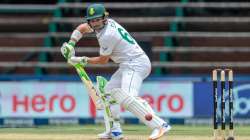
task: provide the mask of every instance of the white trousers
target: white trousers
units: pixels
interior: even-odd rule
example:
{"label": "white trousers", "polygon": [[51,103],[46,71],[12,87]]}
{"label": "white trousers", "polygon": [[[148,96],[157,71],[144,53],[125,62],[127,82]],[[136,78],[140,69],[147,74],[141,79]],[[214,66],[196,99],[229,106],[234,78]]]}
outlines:
{"label": "white trousers", "polygon": [[121,63],[119,69],[114,73],[109,81],[106,86],[105,89],[105,90],[108,94],[109,92],[110,91],[115,88],[120,88],[127,93],[133,96],[138,96],[139,91],[142,83],[145,78],[150,74],[151,70],[151,64],[149,58],[145,55],[143,55],[129,62]]}
{"label": "white trousers", "polygon": [[[139,93],[143,80],[150,74],[151,70],[151,64],[149,58],[145,55],[143,55],[139,57],[128,62],[120,64],[119,69],[113,74],[111,78],[107,84],[105,88],[105,93],[110,93],[111,90],[115,88],[121,88],[126,93],[131,95],[132,96],[137,97]],[[118,105],[111,105],[110,107],[113,119],[119,120],[120,116],[119,117],[120,111],[120,106]],[[114,123],[115,130],[117,126],[118,128],[116,129],[121,129],[118,127],[120,127],[119,123]]]}

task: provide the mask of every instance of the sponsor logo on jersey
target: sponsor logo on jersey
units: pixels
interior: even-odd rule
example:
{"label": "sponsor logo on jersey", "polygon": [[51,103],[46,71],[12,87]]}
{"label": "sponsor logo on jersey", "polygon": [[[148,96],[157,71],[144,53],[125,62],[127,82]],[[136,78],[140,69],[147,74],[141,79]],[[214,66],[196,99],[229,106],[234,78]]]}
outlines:
{"label": "sponsor logo on jersey", "polygon": [[103,52],[104,51],[107,51],[108,47],[102,47]]}

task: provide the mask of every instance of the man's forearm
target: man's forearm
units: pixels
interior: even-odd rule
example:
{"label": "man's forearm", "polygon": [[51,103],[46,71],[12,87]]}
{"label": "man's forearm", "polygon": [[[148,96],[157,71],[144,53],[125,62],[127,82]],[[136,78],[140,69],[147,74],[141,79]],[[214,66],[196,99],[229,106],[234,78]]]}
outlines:
{"label": "man's forearm", "polygon": [[108,62],[108,58],[104,58],[100,56],[96,57],[89,57],[88,62],[90,64],[106,64]]}

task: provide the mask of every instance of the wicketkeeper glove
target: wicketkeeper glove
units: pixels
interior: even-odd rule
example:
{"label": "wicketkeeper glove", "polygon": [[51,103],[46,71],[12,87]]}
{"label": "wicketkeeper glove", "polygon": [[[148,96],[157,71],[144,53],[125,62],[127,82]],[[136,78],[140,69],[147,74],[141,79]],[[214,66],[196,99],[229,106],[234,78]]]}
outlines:
{"label": "wicketkeeper glove", "polygon": [[75,52],[74,47],[72,44],[66,42],[64,43],[63,44],[61,48],[61,52],[65,59],[67,59],[67,60],[72,57],[75,56]]}
{"label": "wicketkeeper glove", "polygon": [[73,56],[68,59],[68,63],[72,65],[75,65],[79,63],[83,65],[84,66],[88,63],[89,57],[84,56],[80,57]]}

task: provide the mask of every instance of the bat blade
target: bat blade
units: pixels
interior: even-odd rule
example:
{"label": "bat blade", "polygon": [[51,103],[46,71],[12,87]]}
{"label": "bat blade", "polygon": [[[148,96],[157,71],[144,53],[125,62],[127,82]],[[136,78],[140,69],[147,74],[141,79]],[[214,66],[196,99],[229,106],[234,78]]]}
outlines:
{"label": "bat blade", "polygon": [[74,67],[76,68],[76,70],[82,81],[86,87],[88,91],[89,96],[90,96],[94,103],[97,109],[99,109],[102,107],[98,104],[97,103],[98,101],[100,97],[99,97],[97,92],[91,80],[86,72],[80,63],[78,65],[77,63]]}

